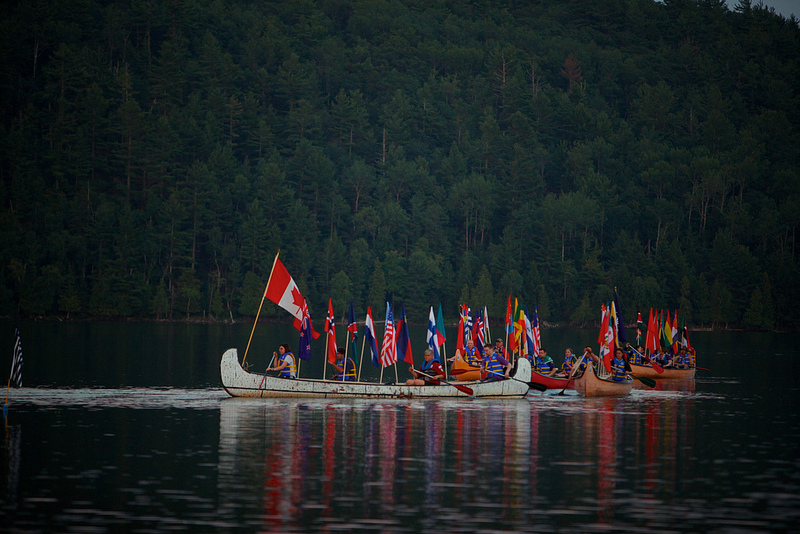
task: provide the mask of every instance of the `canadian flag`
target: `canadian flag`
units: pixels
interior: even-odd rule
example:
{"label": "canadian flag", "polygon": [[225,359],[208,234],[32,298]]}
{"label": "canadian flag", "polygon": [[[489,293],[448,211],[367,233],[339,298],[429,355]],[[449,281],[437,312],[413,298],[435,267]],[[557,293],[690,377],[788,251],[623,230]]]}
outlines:
{"label": "canadian flag", "polygon": [[[271,276],[263,296],[264,299],[268,299],[287,311],[295,317],[294,326],[300,331],[304,314],[304,309],[307,305],[295,282],[284,266],[280,259],[276,257]],[[311,328],[313,339],[319,338],[319,334],[314,330],[312,324]]]}

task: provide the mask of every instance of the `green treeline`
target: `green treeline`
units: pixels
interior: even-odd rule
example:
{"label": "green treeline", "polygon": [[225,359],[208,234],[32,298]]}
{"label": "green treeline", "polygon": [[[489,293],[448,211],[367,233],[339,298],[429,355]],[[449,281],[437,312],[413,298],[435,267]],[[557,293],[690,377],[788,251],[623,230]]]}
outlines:
{"label": "green treeline", "polygon": [[[410,319],[419,321],[440,301],[453,317],[460,302],[489,306],[490,316],[502,317],[509,293],[538,310],[544,321],[581,325],[599,320],[599,306],[617,286],[627,320],[652,307],[682,310],[693,325],[793,328],[800,326],[800,275],[796,237],[799,221],[800,30],[797,23],[747,0],[730,10],[722,0],[528,0],[524,1],[348,0],[245,2],[226,0],[35,0],[10,2],[3,7],[0,58],[0,315],[81,317],[232,318],[255,315],[277,249],[309,301],[312,315],[321,323],[329,295],[340,314],[353,298],[359,317],[371,304],[380,319],[387,296],[405,304]],[[285,313],[268,304],[261,315],[285,318]]]}

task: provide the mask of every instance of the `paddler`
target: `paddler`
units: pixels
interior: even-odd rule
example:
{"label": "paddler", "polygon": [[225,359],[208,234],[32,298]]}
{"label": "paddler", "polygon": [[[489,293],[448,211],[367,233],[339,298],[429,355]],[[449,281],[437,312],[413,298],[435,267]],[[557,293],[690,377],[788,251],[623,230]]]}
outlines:
{"label": "paddler", "polygon": [[279,378],[287,378],[292,379],[296,378],[296,368],[294,355],[293,355],[289,344],[281,344],[278,349],[278,353],[273,352],[273,358],[277,358],[277,362],[275,366],[266,368],[266,371],[279,371]]}
{"label": "paddler", "polygon": [[489,344],[484,347],[483,372],[486,376],[481,380],[484,382],[489,382],[503,380],[507,379],[509,375],[511,366],[509,362],[499,353],[495,352],[495,348]]}
{"label": "paddler", "polygon": [[434,360],[434,354],[432,349],[429,348],[424,351],[424,361],[420,370],[416,370],[412,365],[411,370],[414,378],[407,380],[406,385],[440,385],[440,379],[445,379],[445,374],[439,362]]}
{"label": "paddler", "polygon": [[330,363],[336,371],[332,378],[339,381],[356,381],[356,374],[354,361],[350,358],[345,356],[345,349],[340,347],[337,350],[337,356],[338,360],[334,363]]}

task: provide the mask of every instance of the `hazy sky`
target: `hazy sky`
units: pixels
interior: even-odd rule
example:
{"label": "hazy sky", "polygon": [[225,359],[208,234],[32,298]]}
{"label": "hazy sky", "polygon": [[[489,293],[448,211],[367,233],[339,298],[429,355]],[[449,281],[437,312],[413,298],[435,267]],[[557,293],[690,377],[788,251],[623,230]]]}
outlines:
{"label": "hazy sky", "polygon": [[[800,0],[763,0],[763,4],[768,7],[774,7],[776,12],[782,15],[783,17],[788,19],[793,13],[796,18],[800,18]],[[738,0],[725,0],[731,10],[738,4]],[[758,0],[752,0],[754,5],[758,4]]]}

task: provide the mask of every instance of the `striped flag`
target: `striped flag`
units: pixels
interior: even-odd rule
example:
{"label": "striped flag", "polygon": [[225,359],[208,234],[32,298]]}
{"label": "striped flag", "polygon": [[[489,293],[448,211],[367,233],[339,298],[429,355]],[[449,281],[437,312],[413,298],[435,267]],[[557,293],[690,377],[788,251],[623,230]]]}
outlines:
{"label": "striped flag", "polygon": [[10,384],[21,389],[22,386],[22,372],[23,358],[21,345],[21,341],[18,329],[15,329],[15,340],[12,363],[10,378]]}
{"label": "striped flag", "polygon": [[531,324],[532,328],[533,340],[533,345],[534,349],[533,354],[534,356],[538,356],[541,345],[541,334],[540,323],[538,313],[538,307],[536,303],[534,305],[534,314],[533,319]]}
{"label": "striped flag", "polygon": [[380,356],[380,363],[382,367],[387,367],[397,362],[397,347],[396,334],[394,326],[393,314],[390,303],[387,302],[387,309],[384,336]]}
{"label": "striped flag", "polygon": [[380,366],[379,360],[374,326],[371,307],[368,307],[365,325],[365,341],[369,346],[372,362],[376,367]]}
{"label": "striped flag", "polygon": [[637,334],[636,341],[637,347],[642,345],[642,332],[643,322],[642,317],[640,312],[637,312]]}

